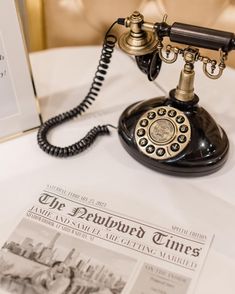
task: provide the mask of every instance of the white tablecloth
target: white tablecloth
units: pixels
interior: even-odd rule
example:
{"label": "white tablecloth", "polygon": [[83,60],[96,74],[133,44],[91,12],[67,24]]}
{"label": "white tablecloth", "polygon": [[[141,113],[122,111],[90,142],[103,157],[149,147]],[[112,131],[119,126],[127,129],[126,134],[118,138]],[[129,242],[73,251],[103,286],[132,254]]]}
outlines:
{"label": "white tablecloth", "polygon": [[[235,156],[234,152],[235,136],[235,91],[234,87],[235,71],[228,68],[221,79],[217,81],[208,80],[202,72],[201,63],[196,68],[196,92],[200,98],[200,104],[208,110],[224,128],[229,136],[231,145],[228,162],[219,172],[200,178],[181,178],[164,175],[151,170],[143,166],[128,155],[121,145],[116,130],[110,136],[102,137],[87,151],[73,158],[61,159],[51,157],[41,151],[37,145],[35,132],[4,143],[0,145],[0,179],[1,183],[0,206],[0,243],[2,244],[27,209],[47,183],[63,186],[75,191],[82,191],[88,195],[93,195],[100,199],[110,198],[111,203],[124,213],[157,224],[164,219],[181,224],[186,227],[203,228],[216,235],[196,288],[196,294],[235,294],[234,276],[235,270],[235,195],[233,182],[235,178]],[[181,60],[172,65],[163,64],[162,70],[156,82],[152,83],[139,71],[131,58],[116,50],[111,64],[109,73],[98,99],[87,113],[80,118],[67,123],[54,131],[51,136],[53,143],[66,145],[81,137],[94,125],[104,123],[117,124],[119,115],[129,104],[139,100],[155,97],[166,93],[177,84],[182,64]],[[81,48],[67,48],[35,53],[31,55],[32,70],[40,100],[42,114],[44,119],[77,105],[84,97],[88,90],[96,68],[100,50],[96,47],[85,47]],[[124,205],[128,196],[128,201],[133,203],[132,208]]]}

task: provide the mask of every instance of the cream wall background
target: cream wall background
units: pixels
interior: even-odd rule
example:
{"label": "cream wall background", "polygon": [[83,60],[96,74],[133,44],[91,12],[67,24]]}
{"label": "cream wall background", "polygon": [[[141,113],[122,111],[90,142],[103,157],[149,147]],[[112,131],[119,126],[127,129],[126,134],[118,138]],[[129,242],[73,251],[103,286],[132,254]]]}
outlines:
{"label": "cream wall background", "polygon": [[[168,13],[168,18],[167,22],[170,24],[176,21],[225,30],[235,32],[235,0],[157,0],[60,0],[17,0],[24,3],[27,11],[26,15],[28,27],[27,32],[28,42],[30,51],[53,47],[82,45],[101,44],[106,30],[118,17],[125,17],[131,14],[134,10],[138,10],[144,15],[146,20],[155,22],[161,21],[164,14]],[[235,67],[235,52],[229,57],[229,64]],[[213,53],[212,55],[218,55]]]}

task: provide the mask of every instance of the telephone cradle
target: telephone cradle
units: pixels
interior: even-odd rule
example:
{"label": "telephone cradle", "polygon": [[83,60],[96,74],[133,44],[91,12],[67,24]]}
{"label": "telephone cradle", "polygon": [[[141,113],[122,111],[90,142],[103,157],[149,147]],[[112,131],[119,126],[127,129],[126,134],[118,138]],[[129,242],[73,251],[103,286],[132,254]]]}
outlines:
{"label": "telephone cradle", "polygon": [[[168,97],[159,97],[137,102],[131,105],[121,114],[118,125],[118,131],[121,143],[130,155],[141,163],[157,171],[178,176],[200,176],[212,173],[221,168],[228,157],[229,141],[225,132],[205,109],[199,105],[199,98],[194,92],[194,63],[200,61],[203,65],[203,71],[210,79],[218,79],[222,74],[229,51],[235,50],[235,37],[234,33],[227,32],[180,23],[167,24],[165,15],[161,23],[153,23],[145,22],[143,16],[136,10],[130,17],[118,19],[106,33],[100,59],[91,87],[87,95],[77,107],[50,119],[40,127],[37,138],[40,148],[48,154],[59,157],[66,157],[75,155],[85,150],[93,143],[97,136],[109,133],[110,124],[96,127],[89,131],[85,137],[71,145],[66,147],[60,147],[50,144],[47,139],[47,133],[56,126],[85,112],[96,98],[104,80],[104,76],[107,72],[114,48],[117,40],[121,49],[128,54],[133,55],[140,70],[152,81],[157,78],[163,62],[171,64],[181,55],[185,63],[180,75],[179,82],[175,89],[170,90]],[[205,48],[219,51],[219,62],[201,55],[198,48]],[[118,38],[109,32],[116,23],[130,29]],[[166,36],[170,41],[185,45],[183,48],[168,44],[167,46],[163,45],[163,41]]]}

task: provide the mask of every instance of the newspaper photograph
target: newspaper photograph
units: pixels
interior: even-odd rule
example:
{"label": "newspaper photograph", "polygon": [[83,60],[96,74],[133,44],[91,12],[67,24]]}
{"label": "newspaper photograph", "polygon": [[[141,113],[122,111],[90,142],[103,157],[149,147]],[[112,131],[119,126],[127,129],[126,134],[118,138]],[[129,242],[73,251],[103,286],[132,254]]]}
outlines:
{"label": "newspaper photograph", "polygon": [[211,243],[214,236],[189,229],[187,230],[175,225],[163,227],[145,222],[106,208],[107,204],[96,199],[69,191],[49,184],[38,196],[37,200],[29,209],[21,221],[3,245],[0,251],[0,288],[4,293],[33,294],[53,293],[58,294],[74,293],[83,294],[95,293],[100,294],[189,294],[193,292]]}

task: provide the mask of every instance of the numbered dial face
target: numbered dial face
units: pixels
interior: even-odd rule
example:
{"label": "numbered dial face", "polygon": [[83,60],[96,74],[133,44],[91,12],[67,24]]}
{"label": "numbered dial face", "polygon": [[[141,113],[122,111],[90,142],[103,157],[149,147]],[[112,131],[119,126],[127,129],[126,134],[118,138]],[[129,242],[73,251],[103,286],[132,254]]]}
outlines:
{"label": "numbered dial face", "polygon": [[191,130],[189,121],[185,114],[177,109],[167,106],[161,106],[150,110],[142,115],[137,123],[135,131],[135,139],[137,143],[138,148],[145,154],[150,157],[160,160],[168,159],[173,157],[177,155],[184,150],[190,141],[191,135]]}

